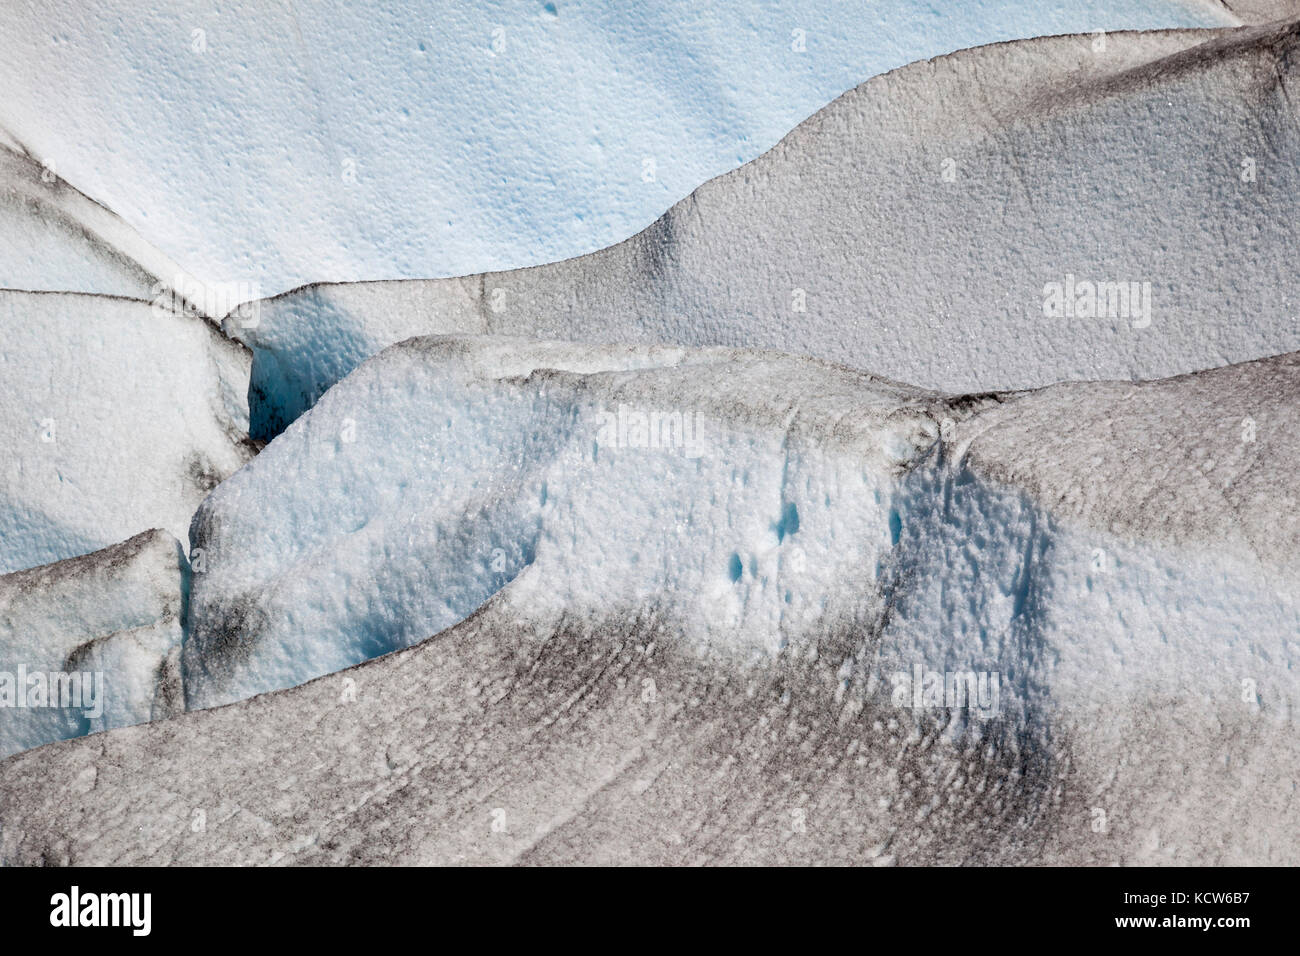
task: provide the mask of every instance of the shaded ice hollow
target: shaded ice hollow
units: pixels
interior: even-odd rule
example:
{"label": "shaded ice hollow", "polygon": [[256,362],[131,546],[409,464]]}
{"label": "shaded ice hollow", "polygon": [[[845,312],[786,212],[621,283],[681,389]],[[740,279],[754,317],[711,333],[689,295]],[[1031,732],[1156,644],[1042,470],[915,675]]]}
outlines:
{"label": "shaded ice hollow", "polygon": [[[124,145],[85,88],[62,129],[38,119],[42,92],[24,88],[0,114],[0,262],[7,284],[52,292],[0,291],[6,322],[0,426],[12,456],[0,493],[0,669],[103,672],[104,712],[0,710],[0,755],[104,729],[9,758],[0,773],[0,860],[9,863],[545,862],[1293,863],[1296,678],[1300,347],[1293,318],[1297,120],[1290,95],[1299,27],[1241,29],[1050,37],[963,51],[867,81],[799,125],[769,153],[704,185],[635,237],[591,255],[535,268],[438,280],[320,284],[259,302],[219,324],[209,297],[161,309],[158,291],[205,289],[168,254],[211,276],[255,274],[273,290],[301,278],[435,274],[581,252],[628,232],[705,177],[756,153],[792,124],[756,89],[719,133],[664,131],[688,162],[655,182],[665,196],[623,189],[574,229],[519,228],[638,151],[593,162],[562,183],[486,193],[471,177],[500,174],[500,156],[463,166],[454,231],[410,228],[431,200],[409,194],[411,142],[446,162],[419,115],[377,176],[331,191],[316,134],[288,124],[274,140],[305,143],[300,181],[253,176],[259,217],[225,204],[233,180],[150,120]],[[1150,281],[1150,313],[1045,317],[1046,283]],[[222,67],[158,52],[181,98],[207,94],[231,61],[264,62],[273,16],[233,39],[218,15]],[[1035,17],[1189,17],[1197,26],[1296,15],[1290,4],[1086,5]],[[922,707],[895,686],[914,669],[998,675],[995,697],[978,708]],[[866,57],[874,70],[955,46],[920,19]],[[98,12],[1,70],[85,54]],[[538,110],[515,165],[569,121]],[[203,215],[176,217],[171,189],[203,183]],[[293,103],[304,88],[291,60],[267,76]],[[769,129],[747,155],[719,159],[739,129]],[[260,120],[213,134],[245,157]],[[566,26],[589,16],[594,37],[612,24],[576,2],[560,8]],[[328,48],[359,25],[341,19],[311,26]],[[361,48],[402,31],[378,22],[358,31]],[[216,93],[215,118],[243,102],[238,84]],[[996,31],[1015,5],[975,5]],[[192,807],[210,808],[208,831],[190,829]],[[702,13],[691,43],[717,44]],[[366,62],[380,74],[395,60],[382,48]],[[503,97],[526,73],[494,76]]]}

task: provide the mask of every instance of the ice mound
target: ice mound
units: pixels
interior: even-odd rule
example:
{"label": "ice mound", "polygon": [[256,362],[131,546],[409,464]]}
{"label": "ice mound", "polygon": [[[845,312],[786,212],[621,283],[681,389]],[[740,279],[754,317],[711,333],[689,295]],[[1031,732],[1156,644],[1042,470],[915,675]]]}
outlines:
{"label": "ice mound", "polygon": [[184,710],[180,657],[183,596],[188,570],[183,548],[170,534],[152,529],[112,547],[45,566],[0,576],[0,755],[5,756],[52,741],[174,715]]}
{"label": "ice mound", "polygon": [[143,301],[67,293],[32,293],[0,290],[0,319],[5,329],[0,345],[0,445],[9,452],[0,470],[0,573],[31,567],[96,550],[157,526],[184,540],[194,511],[207,493],[251,457],[253,448],[248,439],[247,387],[250,364],[248,351],[193,314],[177,314]]}
{"label": "ice mound", "polygon": [[931,4],[908,0],[877,0],[871,16],[847,17],[836,0],[801,0],[778,11],[762,0],[728,4],[724,14],[685,0],[648,7],[588,0],[503,4],[493,14],[478,6],[395,0],[378,9],[331,8],[304,15],[292,7],[238,9],[210,0],[139,9],[41,0],[0,9],[0,120],[69,181],[117,212],[150,242],[207,280],[259,283],[269,295],[310,281],[424,277],[527,265],[594,251],[641,229],[701,182],[759,154],[817,108],[870,75],[959,48],[1039,34],[1224,25],[1236,20],[1214,4],[1164,0],[1092,0],[1055,4],[1015,0]]}
{"label": "ice mound", "polygon": [[[1153,383],[1070,384],[1022,393],[946,398],[813,361],[746,352],[598,349],[475,338],[408,341],[363,365],[210,499],[194,522],[206,569],[196,575],[186,674],[206,703],[335,663],[321,645],[362,632],[409,644],[421,614],[436,628],[471,586],[495,590],[475,613],[423,643],[283,692],[9,759],[0,786],[4,862],[131,863],[158,854],[174,862],[1295,863],[1300,854],[1292,781],[1300,756],[1295,724],[1300,540],[1289,495],[1300,450],[1300,356],[1290,355]],[[636,412],[699,413],[704,446],[646,444]],[[953,674],[981,678],[976,698],[945,698]],[[392,615],[380,628],[370,594],[382,577]],[[506,574],[489,580],[491,547],[507,549]],[[276,484],[283,496],[275,507],[258,494]]]}
{"label": "ice mound", "polygon": [[[931,442],[936,425],[923,412],[933,396],[804,359],[721,350],[586,346],[511,340],[444,337],[409,340],[365,364],[201,505],[190,532],[196,571],[184,663],[190,706],[207,707],[292,685],[410,644],[460,621],[521,572],[540,588],[534,600],[592,613],[671,588],[674,615],[691,641],[746,657],[774,653],[789,637],[831,617],[853,618],[876,576],[876,562],[890,544],[888,504],[897,471]],[[834,597],[838,575],[855,582],[841,601]]]}
{"label": "ice mound", "polygon": [[903,533],[890,576],[896,596],[874,664],[887,671],[907,671],[909,658],[939,672],[978,670],[1001,674],[1001,709],[1017,729],[1017,748],[1049,779],[1057,776],[1082,801],[1070,825],[1124,838],[1129,844],[1099,841],[1084,856],[1048,845],[1044,858],[1103,863],[1257,863],[1300,858],[1291,794],[1300,752],[1296,732],[1300,622],[1300,525],[1290,512],[1300,503],[1291,473],[1300,457],[1294,396],[1300,388],[1300,355],[1294,354],[1143,385],[1096,383],[1062,385],[1006,400],[948,429],[939,470],[916,473],[900,510]]}
{"label": "ice mound", "polygon": [[1300,23],[1259,28],[1044,38],[963,51],[872,79],[823,108],[762,157],[706,184],[633,239],[592,255],[536,268],[444,280],[314,286],[265,302],[255,329],[229,328],[255,352],[254,435],[273,435],[364,356],[415,332],[489,332],[597,342],[646,342],[768,348],[811,355],[926,387],[962,392],[1035,387],[1063,380],[1156,378],[1300,349],[1293,251],[1300,239],[1300,123],[1286,84],[1294,83]]}

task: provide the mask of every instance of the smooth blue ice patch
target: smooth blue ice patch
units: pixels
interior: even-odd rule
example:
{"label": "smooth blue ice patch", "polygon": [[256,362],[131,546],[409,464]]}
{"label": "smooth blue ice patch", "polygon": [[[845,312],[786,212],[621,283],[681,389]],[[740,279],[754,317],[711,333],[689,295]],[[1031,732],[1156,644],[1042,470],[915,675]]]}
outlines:
{"label": "smooth blue ice patch", "polygon": [[799,516],[797,506],[792,502],[787,502],[783,507],[781,517],[773,526],[779,542],[783,542],[787,536],[792,535],[799,530]]}

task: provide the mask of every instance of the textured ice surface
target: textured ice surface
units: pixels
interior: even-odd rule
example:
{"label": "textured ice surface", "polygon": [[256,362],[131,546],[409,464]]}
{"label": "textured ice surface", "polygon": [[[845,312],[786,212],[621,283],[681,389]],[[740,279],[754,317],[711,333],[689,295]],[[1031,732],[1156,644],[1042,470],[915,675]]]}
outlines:
{"label": "textured ice surface", "polygon": [[1084,31],[1221,25],[1235,21],[1212,4],[1166,0],[972,0],[872,2],[869,13],[849,16],[836,0],[744,0],[711,10],[691,0],[646,5],[588,0],[477,3],[413,0],[355,7],[309,2],[270,6],[191,0],[152,6],[37,0],[0,8],[0,120],[59,175],[121,215],[149,241],[206,280],[259,282],[268,295],[309,281],[425,277],[522,266],[593,251],[638,231],[705,179],[753,158],[830,99],[874,74],[955,49],[1026,36]]}
{"label": "textured ice surface", "polygon": [[[196,614],[237,625],[203,650],[210,666],[198,689],[210,697],[291,663],[274,646],[320,659],[315,635],[331,619],[366,621],[366,588],[386,573],[394,611],[439,615],[421,588],[453,593],[426,568],[437,523],[450,575],[473,576],[496,529],[535,533],[534,557],[467,619],[418,645],[284,692],[10,759],[0,784],[6,862],[405,862],[1286,863],[1300,858],[1290,772],[1300,755],[1294,717],[1300,608],[1293,474],[1300,454],[1300,358],[1291,355],[1154,383],[1064,385],[1030,393],[946,399],[810,361],[750,354],[605,351],[509,341],[440,339],[410,342],[364,365],[211,499],[195,524],[209,564],[194,586]],[[584,441],[591,406],[703,411],[702,454]],[[895,675],[914,668],[998,674],[1001,697],[989,720],[965,708],[915,708],[894,696]],[[320,493],[314,510],[288,487],[278,520],[257,503],[259,487],[289,483],[290,460]],[[273,599],[275,587],[321,595],[297,620]],[[240,595],[267,582],[272,614],[250,624]],[[441,511],[440,501],[476,493],[483,508]],[[494,441],[499,451],[474,469],[463,466]],[[204,832],[190,827],[194,807],[207,808]],[[353,418],[351,442],[336,431]]]}
{"label": "textured ice surface", "polygon": [[248,352],[197,316],[169,313],[144,302],[92,295],[0,291],[0,445],[6,452],[0,467],[0,573],[35,566],[109,546],[150,528],[163,528],[184,541],[192,514],[205,495],[252,456],[247,437]]}
{"label": "textured ice surface", "polygon": [[75,291],[152,299],[156,283],[169,289],[184,282],[181,269],[142,240],[125,222],[60,179],[55,169],[35,162],[7,132],[0,128],[0,288],[15,289]]}
{"label": "textured ice surface", "polygon": [[[192,707],[210,706],[301,682],[419,640],[461,620],[527,567],[530,579],[547,582],[535,599],[593,615],[671,586],[685,638],[741,656],[767,652],[828,615],[849,615],[876,575],[876,558],[889,546],[888,505],[895,471],[928,443],[923,406],[932,396],[808,360],[774,355],[639,347],[592,347],[513,340],[437,338],[404,342],[361,368],[203,503],[191,532],[196,566],[185,658],[187,697]],[[834,599],[838,578],[852,582],[844,603]]]}
{"label": "textured ice surface", "polygon": [[[0,700],[0,755],[7,755],[52,741],[168,716],[184,711],[180,669],[181,621],[187,564],[180,543],[166,532],[153,530],[94,553],[0,577]],[[51,674],[76,675],[81,688],[94,681],[93,707],[56,707],[43,689]],[[20,669],[29,679],[41,675],[40,680],[19,681]],[[91,697],[79,697],[68,702],[92,703]]]}
{"label": "textured ice surface", "polygon": [[[110,727],[94,741],[67,740],[6,760],[0,773],[0,862],[401,862],[1290,863],[1300,860],[1294,804],[1300,556],[1300,352],[1159,381],[1138,381],[1295,349],[1296,24],[1254,30],[1058,37],[971,50],[881,76],[829,105],[760,159],[704,186],[635,238],[600,253],[533,269],[435,281],[316,285],[226,321],[256,359],[196,315],[105,296],[0,292],[0,440],[11,453],[0,486],[0,572],[83,555],[0,577],[0,702],[10,673],[104,674],[103,713],[0,707],[0,755]],[[251,15],[196,2],[139,22],[111,11],[65,14],[46,44],[47,9],[6,10],[0,74],[55,64],[64,125],[47,123],[46,91],[22,87],[0,107],[0,282],[153,297],[174,253],[222,277],[328,276],[439,274],[439,262],[505,263],[588,248],[621,222],[644,222],[709,171],[760,151],[775,89],[805,91],[786,71],[757,69],[776,16],[669,13],[651,50],[608,41],[652,16],[574,3],[503,11],[502,33],[467,41],[452,11],[410,52],[401,14]],[[846,43],[944,44],[971,25],[996,32],[1010,5],[980,3],[939,13],[902,1],[844,34]],[[992,678],[994,697],[969,705],[897,693],[913,673]],[[550,124],[574,103],[618,144],[582,163],[585,137],[557,142]],[[1074,299],[1089,284],[1136,283],[1133,312],[1094,314]],[[807,5],[811,99],[837,62]],[[1039,17],[1161,16],[1175,8],[1079,5]],[[573,76],[538,77],[529,67],[582,48]],[[1246,20],[1282,13],[1285,3],[1227,3]],[[647,83],[672,105],[619,111]],[[708,71],[743,58],[745,92]],[[161,99],[188,119],[173,130],[148,105]],[[247,438],[286,428],[257,460]],[[1072,308],[1046,314],[1059,281]],[[120,140],[123,102],[139,136]],[[191,528],[191,562],[172,534]]]}
{"label": "textured ice surface", "polygon": [[[1061,380],[1155,378],[1300,348],[1294,251],[1300,239],[1300,131],[1293,92],[1300,26],[1110,35],[1100,50],[1091,36],[1046,38],[961,52],[872,79],[823,108],[762,157],[701,187],[637,237],[593,255],[537,268],[438,281],[316,286],[265,303],[258,327],[232,331],[255,349],[254,435],[275,433],[364,355],[414,332],[483,331],[575,340],[771,348],[809,354],[926,387],[963,391],[1033,387]],[[1049,315],[1055,282],[1076,308]],[[1101,306],[1088,305],[1085,284],[1102,284]]]}
{"label": "textured ice surface", "polygon": [[1232,15],[1246,23],[1265,23],[1294,17],[1300,14],[1300,3],[1295,0],[1209,0],[1210,5],[1224,8]]}

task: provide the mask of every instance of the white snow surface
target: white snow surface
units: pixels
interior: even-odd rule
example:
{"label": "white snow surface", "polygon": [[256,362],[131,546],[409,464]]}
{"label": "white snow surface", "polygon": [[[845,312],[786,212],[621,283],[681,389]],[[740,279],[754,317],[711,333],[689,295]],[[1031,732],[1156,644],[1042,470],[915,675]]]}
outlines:
{"label": "white snow surface", "polygon": [[[153,529],[112,547],[62,562],[0,576],[0,681],[8,680],[8,696],[0,712],[0,755],[5,756],[46,743],[177,714],[184,710],[180,673],[181,624],[184,582],[188,570],[183,549],[175,537]],[[76,675],[79,681],[94,680],[99,688],[94,708],[53,706],[51,697],[28,697],[32,685],[18,681],[19,667],[25,675]],[[34,706],[20,706],[19,695]]]}
{"label": "white snow surface", "polygon": [[834,0],[738,0],[709,9],[689,0],[644,5],[587,0],[463,2],[402,0],[385,6],[181,0],[163,5],[34,0],[0,8],[0,123],[44,165],[118,214],[149,242],[207,281],[255,284],[269,295],[310,281],[427,277],[522,266],[594,251],[638,231],[704,180],[755,157],[824,103],[874,74],[956,49],[1027,36],[1089,31],[1226,25],[1238,20],[1215,4],[1167,0],[1084,0],[1046,4],[1024,0],[888,0],[852,14]]}
{"label": "white snow surface", "polygon": [[[1064,380],[1156,378],[1300,349],[1294,250],[1300,239],[1300,123],[1292,93],[1300,24],[1271,27],[1110,35],[1100,51],[1089,36],[1044,38],[964,51],[872,79],[823,108],[760,158],[701,187],[637,237],[592,255],[541,267],[444,280],[312,286],[262,303],[255,328],[227,321],[227,330],[254,348],[253,434],[266,437],[282,428],[361,358],[415,333],[488,332],[596,342],[644,342],[766,348],[811,355],[926,387],[961,392],[1034,387]],[[1053,313],[1052,284],[1071,297],[1071,314]]]}
{"label": "white snow surface", "polygon": [[194,510],[208,492],[253,455],[248,439],[247,384],[251,359],[245,349],[193,314],[174,313],[141,301],[93,295],[0,291],[0,445],[8,452],[0,468],[0,573],[27,568],[104,548],[150,528],[162,528],[185,540]]}

